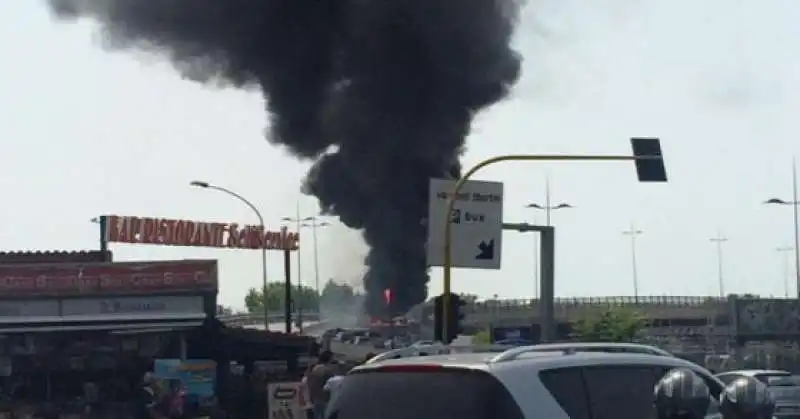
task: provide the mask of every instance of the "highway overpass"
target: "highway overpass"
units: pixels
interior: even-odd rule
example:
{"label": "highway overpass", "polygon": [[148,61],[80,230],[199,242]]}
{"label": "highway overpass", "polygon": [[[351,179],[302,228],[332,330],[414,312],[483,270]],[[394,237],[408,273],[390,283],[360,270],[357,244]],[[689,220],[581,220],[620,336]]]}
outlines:
{"label": "highway overpass", "polygon": [[[688,296],[620,296],[616,297],[594,297],[556,298],[555,315],[559,322],[574,322],[583,318],[591,317],[611,307],[626,307],[638,311],[651,320],[697,320],[714,319],[719,317],[726,318],[730,316],[732,308],[728,298]],[[465,307],[466,323],[483,328],[491,324],[505,326],[529,324],[538,322],[539,299],[502,299],[480,301],[469,304]],[[236,314],[234,315],[220,315],[218,318],[231,325],[263,324],[263,316],[255,314]],[[433,306],[427,303],[422,305],[416,317],[424,323],[429,322],[433,313]],[[320,321],[320,316],[316,311],[302,312],[302,321]],[[268,320],[271,324],[283,321],[284,312],[270,312]],[[293,320],[298,315],[293,312]]]}
{"label": "highway overpass", "polygon": [[[638,297],[620,296],[618,297],[595,297],[557,298],[555,304],[555,316],[557,321],[570,323],[597,315],[612,307],[623,307],[635,310],[650,320],[670,320],[678,322],[682,320],[697,320],[714,319],[718,317],[730,317],[732,308],[727,298],[687,296],[642,296]],[[482,328],[490,324],[511,326],[538,323],[539,299],[520,299],[518,300],[491,300],[476,302],[465,307],[465,322]],[[423,316],[429,319],[433,312],[432,307],[426,307],[422,309]]]}

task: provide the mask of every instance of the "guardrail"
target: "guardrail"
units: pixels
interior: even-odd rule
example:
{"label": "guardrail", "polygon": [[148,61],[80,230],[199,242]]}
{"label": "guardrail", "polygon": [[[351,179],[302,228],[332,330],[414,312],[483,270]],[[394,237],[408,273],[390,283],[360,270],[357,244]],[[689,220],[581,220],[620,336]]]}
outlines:
{"label": "guardrail", "polygon": [[[659,305],[664,306],[679,307],[683,306],[687,307],[712,306],[729,303],[727,298],[700,296],[642,296],[638,297],[626,296],[611,296],[607,297],[560,297],[555,299],[556,305],[567,306],[581,306],[592,305],[615,306]],[[528,308],[539,303],[539,299],[500,299],[498,300],[487,300],[473,303],[476,308],[516,309],[521,308]]]}
{"label": "guardrail", "polygon": [[[259,325],[264,323],[264,314],[246,313],[241,314],[223,315],[218,315],[217,318],[225,324],[237,326],[254,325]],[[319,313],[315,312],[303,312],[301,317],[305,320],[316,321],[320,319]],[[282,322],[284,319],[284,313],[270,313],[268,316],[268,322]],[[296,320],[296,313],[293,313],[293,320]]]}
{"label": "guardrail", "polygon": [[[642,296],[638,297],[626,296],[612,296],[608,297],[562,297],[555,300],[555,314],[568,312],[577,309],[613,307],[626,307],[646,309],[655,309],[660,308],[669,309],[690,308],[711,310],[723,310],[729,307],[729,299],[725,298],[701,296]],[[527,310],[537,307],[540,300],[536,299],[512,299],[510,300],[485,300],[466,305],[466,311],[475,314],[485,314]]]}

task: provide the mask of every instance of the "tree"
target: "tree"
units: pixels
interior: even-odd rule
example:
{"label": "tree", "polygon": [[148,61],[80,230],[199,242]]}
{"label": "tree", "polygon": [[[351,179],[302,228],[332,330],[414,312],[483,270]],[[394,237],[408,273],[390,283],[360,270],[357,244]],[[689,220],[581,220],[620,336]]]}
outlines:
{"label": "tree", "polygon": [[459,293],[458,295],[460,296],[461,300],[465,302],[467,305],[471,305],[475,303],[479,298],[478,295],[474,294]]}
{"label": "tree", "polygon": [[490,344],[492,340],[491,336],[489,331],[482,330],[473,335],[472,342],[472,344]]}
{"label": "tree", "polygon": [[[315,290],[309,287],[293,285],[292,290],[293,310],[301,309],[302,310],[317,311],[319,307],[319,296]],[[284,307],[284,302],[285,290],[283,282],[269,282],[266,288],[266,302],[268,311],[282,311]],[[264,298],[261,289],[250,288],[245,298],[245,305],[249,313],[263,313],[264,309]]]}
{"label": "tree", "polygon": [[647,324],[646,319],[634,310],[622,307],[612,307],[600,313],[599,316],[581,319],[573,325],[573,337],[580,341],[605,342],[629,342],[633,340]]}
{"label": "tree", "polygon": [[328,280],[325,285],[321,293],[320,299],[322,305],[346,306],[351,305],[354,303],[357,294],[353,288],[347,284],[338,284],[332,280]]}

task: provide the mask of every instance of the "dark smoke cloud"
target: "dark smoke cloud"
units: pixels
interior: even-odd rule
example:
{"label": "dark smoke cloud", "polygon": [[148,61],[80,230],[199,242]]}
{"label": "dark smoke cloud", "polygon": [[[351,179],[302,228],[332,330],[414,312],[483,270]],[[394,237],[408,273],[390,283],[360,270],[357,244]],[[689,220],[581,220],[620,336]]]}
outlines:
{"label": "dark smoke cloud", "polygon": [[[299,157],[315,160],[304,185],[305,191],[317,197],[324,212],[338,216],[345,225],[364,230],[364,238],[371,248],[365,262],[369,266],[364,280],[368,313],[378,315],[401,313],[426,298],[428,277],[424,250],[428,179],[432,177],[457,177],[460,172],[459,159],[475,113],[506,96],[520,74],[520,56],[509,47],[519,7],[515,0],[50,0],[51,9],[62,19],[89,17],[101,24],[105,47],[115,50],[143,49],[165,55],[185,78],[204,83],[259,88],[263,93],[270,120],[269,141],[283,146]],[[382,297],[385,289],[392,289],[393,305],[388,310]]]}

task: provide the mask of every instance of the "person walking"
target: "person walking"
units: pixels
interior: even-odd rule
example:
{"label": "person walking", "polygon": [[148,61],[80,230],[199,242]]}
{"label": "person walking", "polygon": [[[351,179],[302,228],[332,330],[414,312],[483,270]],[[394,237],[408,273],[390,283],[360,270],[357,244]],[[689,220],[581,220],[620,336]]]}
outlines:
{"label": "person walking", "polygon": [[335,375],[335,366],[332,365],[333,357],[332,351],[324,350],[318,357],[318,362],[312,368],[308,375],[307,382],[309,398],[312,405],[313,415],[313,419],[324,419],[325,413],[329,399],[329,394],[324,387],[327,381]]}

